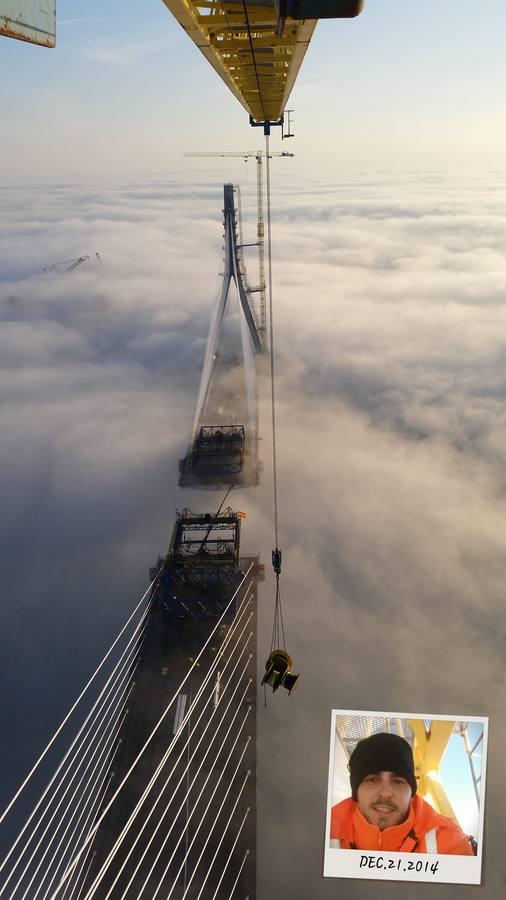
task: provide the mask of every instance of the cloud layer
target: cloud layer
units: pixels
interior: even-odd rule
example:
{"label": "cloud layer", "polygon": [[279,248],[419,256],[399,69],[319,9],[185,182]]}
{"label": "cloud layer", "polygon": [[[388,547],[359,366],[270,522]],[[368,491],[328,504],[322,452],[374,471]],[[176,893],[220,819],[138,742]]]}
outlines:
{"label": "cloud layer", "polygon": [[[293,697],[274,697],[259,712],[260,842],[259,896],[322,900],[342,889],[352,900],[377,896],[376,883],[322,881],[321,874],[330,707],[491,717],[484,898],[500,897],[506,881],[499,836],[506,794],[500,759],[506,736],[502,712],[506,642],[503,595],[506,572],[504,407],[506,183],[495,174],[449,176],[364,173],[349,179],[302,183],[296,198],[287,189],[288,175],[276,175],[274,205],[275,312],[279,406],[280,524],[284,563],[282,586],[289,649],[303,676]],[[20,779],[145,586],[147,568],[167,544],[175,506],[209,503],[209,495],[183,494],[176,489],[177,463],[190,433],[215,279],[221,263],[221,185],[152,182],[112,187],[67,185],[2,191],[0,293],[2,379],[0,393],[2,527],[5,655],[1,690],[8,732],[6,798]],[[261,487],[241,495],[240,506],[248,511],[242,547],[270,559],[272,525],[267,390],[263,384],[262,451],[266,465]],[[273,587],[269,578],[260,592],[260,663],[268,647]],[[42,273],[50,263],[98,251],[101,257],[68,274]],[[390,896],[418,900],[425,887],[389,883]],[[243,194],[243,208],[253,234],[254,194]],[[431,888],[447,900],[460,897],[460,888]]]}

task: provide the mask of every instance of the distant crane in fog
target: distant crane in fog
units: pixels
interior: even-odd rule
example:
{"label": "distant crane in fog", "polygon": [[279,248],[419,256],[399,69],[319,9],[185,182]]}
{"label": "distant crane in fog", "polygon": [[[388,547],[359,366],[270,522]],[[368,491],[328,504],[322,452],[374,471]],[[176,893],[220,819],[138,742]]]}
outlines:
{"label": "distant crane in fog", "polygon": [[[53,271],[66,273],[75,270],[81,266],[82,264],[90,259],[89,255],[79,257],[57,262],[48,267],[44,267],[43,271],[46,272]],[[95,252],[95,258],[101,262],[101,258],[98,252]],[[61,266],[65,266],[65,268],[60,268]]]}

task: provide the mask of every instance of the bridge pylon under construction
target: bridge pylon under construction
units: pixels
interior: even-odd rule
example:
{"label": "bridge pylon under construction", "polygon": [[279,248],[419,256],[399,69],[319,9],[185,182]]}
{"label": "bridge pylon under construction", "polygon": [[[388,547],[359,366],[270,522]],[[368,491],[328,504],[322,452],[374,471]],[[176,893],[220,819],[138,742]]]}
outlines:
{"label": "bridge pylon under construction", "polygon": [[179,483],[182,487],[202,489],[221,489],[230,486],[244,487],[258,484],[261,465],[258,458],[258,409],[255,356],[265,349],[265,330],[252,299],[256,289],[248,285],[242,250],[241,226],[238,189],[231,184],[224,184],[224,268],[221,285],[213,310],[204,361],[191,442],[186,455],[179,461]]}
{"label": "bridge pylon under construction", "polygon": [[[256,721],[257,659],[256,640],[257,582],[264,575],[257,558],[241,555],[241,528],[245,513],[221,505],[217,512],[194,512],[187,507],[177,513],[166,557],[159,557],[150,574],[153,583],[151,611],[135,675],[108,792],[111,797],[132,766],[142,741],[153,728],[168,696],[177,692],[177,703],[159,728],[148,761],[132,769],[129,786],[120,793],[96,835],[89,870],[82,895],[85,900],[100,883],[100,897],[187,898],[191,900],[254,900],[256,893]],[[258,412],[255,356],[265,348],[265,334],[258,326],[259,318],[251,299],[243,258],[238,190],[228,183],[224,187],[224,268],[222,284],[213,309],[190,448],[179,464],[180,486],[203,489],[258,484]],[[144,796],[148,813],[138,814]],[[138,815],[138,825],[129,830],[128,823]],[[111,858],[120,840],[122,848]]]}
{"label": "bridge pylon under construction", "polygon": [[[102,808],[106,807],[128,772],[132,772],[95,835],[88,861],[89,869],[77,895],[82,898],[186,898],[190,900],[223,900],[230,897],[254,900],[256,889],[256,593],[258,559],[240,556],[240,515],[229,508],[210,522],[208,514],[195,514],[186,509],[178,513],[167,557],[158,559],[154,568],[151,604],[137,666],[129,686],[128,709],[119,732],[118,746]],[[140,748],[156,726],[169,697],[178,697],[161,723],[148,752],[135,764]],[[200,553],[204,538],[207,550]]]}
{"label": "bridge pylon under construction", "polygon": [[[168,548],[150,571],[150,585],[78,699],[94,683],[89,714],[82,710],[79,727],[47,787],[5,859],[0,888],[15,900],[29,897],[56,900],[253,900],[256,896],[256,793],[257,583],[264,575],[257,557],[241,552],[241,533],[245,513],[222,503],[216,511],[195,512],[187,507],[177,512]],[[225,185],[225,271],[209,334],[192,445],[180,472],[183,486],[210,487],[257,484],[259,471],[255,355],[263,349],[243,265],[233,185]],[[232,286],[236,291],[237,305],[232,309]]]}

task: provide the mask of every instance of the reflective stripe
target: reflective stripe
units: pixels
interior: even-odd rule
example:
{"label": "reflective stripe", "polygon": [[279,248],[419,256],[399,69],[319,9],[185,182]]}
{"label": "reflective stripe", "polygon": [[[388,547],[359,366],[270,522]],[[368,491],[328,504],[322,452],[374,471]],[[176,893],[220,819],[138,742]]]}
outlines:
{"label": "reflective stripe", "polygon": [[437,829],[433,829],[425,835],[426,852],[429,854],[438,854],[437,845]]}
{"label": "reflective stripe", "polygon": [[180,728],[184,717],[187,695],[185,694],[179,694],[178,696],[175,715],[174,722],[173,730],[173,734],[176,735]]}
{"label": "reflective stripe", "polygon": [[340,839],[330,839],[330,848],[337,849],[341,849],[341,843]]}

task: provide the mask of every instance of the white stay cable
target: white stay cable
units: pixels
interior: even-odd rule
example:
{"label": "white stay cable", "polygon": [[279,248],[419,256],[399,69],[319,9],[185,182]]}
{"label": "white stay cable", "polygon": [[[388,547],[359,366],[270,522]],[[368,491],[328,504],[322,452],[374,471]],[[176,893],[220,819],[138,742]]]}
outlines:
{"label": "white stay cable", "polygon": [[[111,728],[96,762],[86,782],[81,789],[81,784],[86,774],[85,770],[67,807],[63,814],[62,819],[67,815],[72,807],[74,798],[77,794],[79,799],[73,808],[65,829],[54,852],[52,857],[46,867],[46,872],[37,891],[29,900],[36,900],[42,888],[43,883],[48,876],[58,856],[59,860],[42,900],[46,900],[59,870],[64,866],[64,861],[81,820],[86,814],[88,806],[93,806],[96,791],[100,793],[104,769],[111,760],[111,748],[119,736],[119,732],[126,715],[125,709],[133,686],[131,685],[126,696],[121,702],[121,708],[118,713],[114,712],[110,720]],[[63,850],[61,848],[74,819],[76,820]],[[49,844],[39,864],[40,866],[49,848]]]}
{"label": "white stay cable", "polygon": [[[96,782],[98,788],[88,809],[85,815],[84,822],[80,825],[80,829],[69,855],[70,859],[76,848],[80,846],[83,835],[96,814],[98,808],[103,801],[113,774],[112,767],[117,754],[122,742],[119,736],[128,712],[128,707],[124,713],[115,733],[115,737],[117,740],[115,747],[109,758],[106,759],[97,777]],[[80,880],[80,876],[86,862],[86,858],[84,856],[80,870],[76,870],[73,887],[69,881],[60,899],[65,900],[65,897],[69,891],[69,899],[73,895],[79,884]],[[53,881],[48,887],[48,894]],[[62,865],[64,861],[62,857]]]}
{"label": "white stay cable", "polygon": [[237,876],[232,887],[232,889],[229,895],[228,900],[233,900],[234,892],[236,888],[240,878],[243,869],[250,851],[248,848],[245,852],[239,868]]}
{"label": "white stay cable", "polygon": [[[117,682],[121,677],[125,668],[129,669],[132,664],[132,658],[138,652],[139,628],[143,627],[147,612],[133,633],[126,647],[91,709],[64,756],[5,858],[3,865],[5,865],[23,836],[67,761],[69,760],[67,768],[61,776],[59,784],[55,788],[52,795],[47,801],[23,848],[20,852],[11,870],[0,891],[0,896],[8,885],[41,824],[52,803],[70,771],[74,771],[73,763],[78,753],[84,746],[89,736],[93,731],[95,723],[106,705]],[[129,651],[129,646],[133,641],[134,645]],[[123,663],[123,657],[128,653],[126,659]]]}
{"label": "white stay cable", "polygon": [[[216,826],[236,775],[238,771],[247,746],[247,744],[239,761],[230,782],[227,790],[224,795],[221,803],[212,825],[208,831],[204,845],[194,866],[193,871],[181,900],[185,900],[189,889]],[[227,822],[225,826],[222,830],[221,836],[205,877],[201,890],[198,895],[197,900],[201,895],[224,839],[233,816],[235,812],[247,782],[251,774],[251,770],[248,770],[242,784],[231,811]]]}
{"label": "white stay cable", "polygon": [[241,833],[245,823],[247,817],[250,811],[250,807],[248,807],[244,816],[236,837],[226,862],[221,876],[212,899],[212,900],[216,900],[217,895],[227,869]]}
{"label": "white stay cable", "polygon": [[221,623],[250,572],[253,566],[252,562],[217,622],[183,680],[177,689],[136,757],[94,826],[77,855],[66,870],[50,900],[56,900],[60,889],[68,879],[79,862],[81,857],[93,839],[102,822],[139,761],[149,745],[179,694],[182,688],[190,676]]}
{"label": "white stay cable", "polygon": [[[231,749],[214,787],[206,807],[202,815],[186,854],[174,880],[172,887],[166,899],[169,900],[175,888],[180,875],[207,813],[221,782],[228,764],[232,756],[252,708],[248,707],[245,715],[240,725]],[[164,879],[181,840],[183,834],[173,851],[155,891],[151,899],[154,900],[163,884]],[[184,831],[188,828],[189,823],[196,809],[197,804],[200,799],[210,777],[214,770],[210,771],[199,795],[195,802]],[[248,736],[247,740],[238,764],[239,765],[248,747],[252,736]],[[231,779],[227,793],[230,789],[232,783]]]}
{"label": "white stay cable", "polygon": [[181,723],[178,731],[168,746],[164,754],[143,793],[139,799],[130,816],[114,844],[95,879],[85,899],[90,900],[116,854],[144,803],[165,765],[175,745],[178,740],[205,690],[224,653],[231,641],[234,633],[251,600],[252,594],[248,599],[244,598],[239,608],[239,612],[236,616],[233,624],[200,687],[191,705]]}
{"label": "white stay cable", "polygon": [[[129,650],[130,644],[139,639],[139,632],[145,623],[149,610],[146,610],[134,631],[120,658],[111,673],[100,693],[54,773],[35,806],[5,857],[0,867],[0,872],[4,868],[32,821],[55,781],[64,767],[67,760],[71,755],[88,723],[94,714],[110,684],[125,655]],[[0,895],[20,862],[21,858],[38,827],[39,822],[34,828],[32,834],[18,859],[7,880],[0,890]],[[61,778],[61,784],[67,775],[65,771]],[[49,800],[47,806],[53,801]],[[43,811],[41,818],[45,815]]]}
{"label": "white stay cable", "polygon": [[[145,848],[141,857],[133,871],[130,879],[123,893],[121,900],[126,897],[131,884],[146,855],[181,784],[207,732],[220,705],[221,701],[246,649],[252,634],[251,633],[231,673],[216,707],[209,718],[178,782]],[[108,900],[121,874],[150,820],[178,765],[185,753],[196,730],[210,703],[214,698],[214,690],[207,699],[197,720],[193,726],[182,749],[149,813],[145,818],[139,830],[136,835],[131,847],[120,868],[104,900]],[[238,682],[223,716],[225,716],[236,691],[252,657],[250,656],[245,668],[239,677]],[[239,642],[250,620],[249,618],[235,645]],[[179,814],[180,809],[174,818],[170,831],[173,828]],[[231,657],[229,656],[222,674],[225,672]],[[204,760],[213,742],[214,737],[205,753]],[[221,720],[216,729],[218,730],[221,724]]]}
{"label": "white stay cable", "polygon": [[[77,890],[80,898],[85,884],[89,869],[93,861],[93,856],[92,847],[90,846],[87,853],[82,858],[79,866],[75,871],[75,878],[67,884],[59,900],[65,900],[68,891],[71,890],[66,900],[72,900]],[[80,841],[90,822],[94,823],[96,815],[104,800],[114,775],[114,771],[111,770],[106,778],[102,789],[89,813],[85,824],[75,844],[74,848],[80,846]],[[111,767],[123,741],[120,738],[111,758]],[[129,713],[127,709],[125,716]]]}
{"label": "white stay cable", "polygon": [[[241,682],[239,679],[221,719],[197,770],[177,811],[172,818],[172,823],[165,835],[161,846],[153,862],[139,894],[140,897],[172,833],[182,810],[186,805],[189,795],[195,784],[222,725]],[[162,825],[169,811],[170,807],[196,753],[208,727],[207,725],[177,785],[165,807],[160,817],[156,827],[144,852],[139,860],[130,880],[119,900],[125,900],[128,896],[128,891],[134,878],[144,859],[159,829]],[[233,724],[251,684],[250,679],[240,699],[227,733],[225,740]],[[252,657],[250,655],[242,674],[241,679],[246,672]],[[178,841],[178,846],[187,829],[185,826]],[[223,746],[223,742],[218,751],[219,754]],[[162,790],[162,794],[167,785],[168,780]],[[216,711],[214,709],[211,719]]]}
{"label": "white stay cable", "polygon": [[[117,636],[93,674],[90,678],[48,743],[40,755],[32,768],[0,816],[0,825],[24,789],[69,719],[110,655],[123,634],[148,595],[158,576],[158,571],[139,602],[131,614],[129,618]],[[6,860],[5,859],[0,868],[0,872],[3,867]]]}
{"label": "white stay cable", "polygon": [[[64,900],[70,887],[71,892],[68,896],[67,900],[72,900],[77,890],[80,896],[85,884],[89,869],[93,861],[93,854],[90,846],[87,855],[83,856],[80,865],[76,870],[74,884],[69,881],[66,886],[64,892],[61,896],[61,900]],[[112,771],[109,776],[105,781],[104,786],[92,808],[86,823],[86,827],[96,814],[105,797],[111,781],[113,777]],[[115,752],[116,753],[121,743],[120,741]],[[79,838],[80,839],[85,830],[85,827]],[[79,841],[77,841],[75,846],[79,846]]]}
{"label": "white stay cable", "polygon": [[[12,899],[36,855],[38,850],[41,845],[81,768],[89,754],[95,740],[100,731],[96,729],[92,738],[77,764],[73,769],[73,773],[38,841],[10,896]],[[130,676],[129,666],[122,680],[113,695],[105,711],[101,724],[104,720],[107,722],[106,727],[97,744],[84,770],[84,776],[91,765],[111,721],[109,713],[119,694],[119,699],[111,715],[114,716],[118,706],[124,701],[123,693],[126,681]],[[68,805],[61,817],[52,837],[47,843],[46,850],[21,900],[25,900],[27,892],[45,857],[57,835],[68,809]],[[19,861],[35,833],[35,829],[18,860]],[[17,863],[3,886],[5,888],[16,868]],[[77,792],[77,787],[71,798],[73,802]],[[42,816],[37,826],[42,822]]]}

